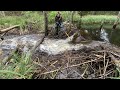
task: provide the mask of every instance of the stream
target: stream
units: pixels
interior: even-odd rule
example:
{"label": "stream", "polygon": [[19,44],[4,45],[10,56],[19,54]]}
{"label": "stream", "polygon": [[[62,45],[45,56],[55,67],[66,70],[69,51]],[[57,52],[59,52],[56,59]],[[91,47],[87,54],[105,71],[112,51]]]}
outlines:
{"label": "stream", "polygon": [[[76,44],[71,44],[69,43],[73,37],[72,35],[71,37],[64,39],[53,39],[45,38],[44,42],[36,49],[42,52],[45,52],[49,54],[56,55],[64,52],[70,50],[79,50],[80,48],[87,47],[93,47],[93,48],[100,45],[100,44],[105,43],[111,43],[119,46],[120,44],[120,39],[119,34],[120,36],[120,31],[118,30],[115,31],[111,34],[110,30],[107,30],[103,29],[99,32],[98,30],[87,30],[90,34],[92,37],[93,41],[88,44],[81,44],[83,43]],[[35,45],[38,40],[42,37],[42,34],[38,35],[40,34],[33,34],[29,35],[25,35],[19,36],[15,35],[7,36],[3,37],[6,39],[0,42],[0,51],[2,51],[3,52],[0,57],[2,59],[4,57],[9,55],[12,49],[13,51],[19,44],[22,48],[23,46],[23,51],[25,52],[27,51]],[[119,37],[116,37],[117,36]]]}

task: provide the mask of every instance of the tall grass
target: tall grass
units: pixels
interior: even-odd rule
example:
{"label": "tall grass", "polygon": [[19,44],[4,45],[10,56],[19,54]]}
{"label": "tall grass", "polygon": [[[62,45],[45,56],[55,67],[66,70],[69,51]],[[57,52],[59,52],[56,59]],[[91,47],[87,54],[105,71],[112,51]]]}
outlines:
{"label": "tall grass", "polygon": [[44,26],[44,19],[43,15],[38,15],[40,14],[36,12],[32,12],[29,11],[25,12],[24,12],[22,16],[10,16],[0,17],[0,25],[2,25],[7,26],[5,25],[9,26],[16,25],[20,25],[21,29],[22,28],[26,27],[29,23],[35,23],[31,25],[33,26],[31,27],[33,27],[38,30],[43,30]]}
{"label": "tall grass", "polygon": [[5,65],[4,66],[1,62],[0,65],[0,79],[31,79],[33,74],[34,66],[32,63],[32,61],[29,54],[22,54],[22,56],[21,56],[18,54],[14,54],[14,55],[10,61]]}

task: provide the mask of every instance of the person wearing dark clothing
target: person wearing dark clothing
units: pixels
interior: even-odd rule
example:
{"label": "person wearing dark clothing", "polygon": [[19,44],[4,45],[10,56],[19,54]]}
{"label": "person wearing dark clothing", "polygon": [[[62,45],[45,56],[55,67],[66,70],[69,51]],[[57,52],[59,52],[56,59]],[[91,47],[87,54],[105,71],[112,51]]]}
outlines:
{"label": "person wearing dark clothing", "polygon": [[58,12],[56,16],[55,15],[55,20],[56,28],[55,26],[56,30],[56,35],[58,35],[59,30],[61,27],[62,21],[62,17],[60,13]]}

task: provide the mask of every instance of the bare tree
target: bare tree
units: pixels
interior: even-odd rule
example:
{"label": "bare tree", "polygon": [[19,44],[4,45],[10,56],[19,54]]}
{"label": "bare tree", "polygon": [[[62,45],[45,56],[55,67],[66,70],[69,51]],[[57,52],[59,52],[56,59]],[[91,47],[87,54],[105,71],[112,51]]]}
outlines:
{"label": "bare tree", "polygon": [[49,35],[48,34],[48,20],[47,11],[43,11],[44,17],[44,24],[45,28],[44,26],[45,32],[45,36]]}
{"label": "bare tree", "polygon": [[73,19],[74,17],[75,11],[72,11],[71,14],[71,23],[73,23]]}
{"label": "bare tree", "polygon": [[83,12],[84,11],[79,11],[78,13],[80,17],[79,20],[80,18],[79,23],[79,28],[81,29],[82,20]]}
{"label": "bare tree", "polygon": [[113,29],[116,29],[116,27],[119,23],[120,15],[120,10],[118,13],[117,19],[114,24],[113,27]]}

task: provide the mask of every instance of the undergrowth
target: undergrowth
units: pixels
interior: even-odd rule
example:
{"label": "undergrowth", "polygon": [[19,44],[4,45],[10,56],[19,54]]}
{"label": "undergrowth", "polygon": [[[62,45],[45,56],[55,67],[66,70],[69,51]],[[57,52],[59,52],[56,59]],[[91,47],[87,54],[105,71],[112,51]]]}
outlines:
{"label": "undergrowth", "polygon": [[33,74],[34,66],[32,63],[31,59],[29,54],[22,54],[22,56],[21,56],[18,54],[14,54],[12,58],[13,59],[9,59],[11,60],[4,65],[2,64],[4,63],[0,63],[0,79],[31,79]]}
{"label": "undergrowth", "polygon": [[[33,29],[41,31],[45,30],[44,29],[44,18],[43,14],[41,14],[36,11],[32,12],[34,11],[26,11],[20,16],[10,16],[0,17],[0,25],[9,26],[16,25],[20,25],[21,28],[23,28],[30,23],[34,23],[32,25]],[[106,23],[104,24],[108,24],[112,25],[110,24],[114,25],[113,24],[117,18],[117,16],[115,15],[86,15],[82,17],[82,23],[83,25],[87,25],[87,27],[90,23],[90,25],[95,24],[100,25],[103,20]],[[58,11],[51,11],[48,13],[48,17],[49,25],[55,23],[54,20],[55,16],[57,12]],[[67,21],[70,20],[71,16],[71,13],[68,11],[61,11],[61,14],[63,18],[63,21]],[[75,13],[74,16],[73,21],[75,22],[77,22],[81,19],[80,18],[79,14]]]}

